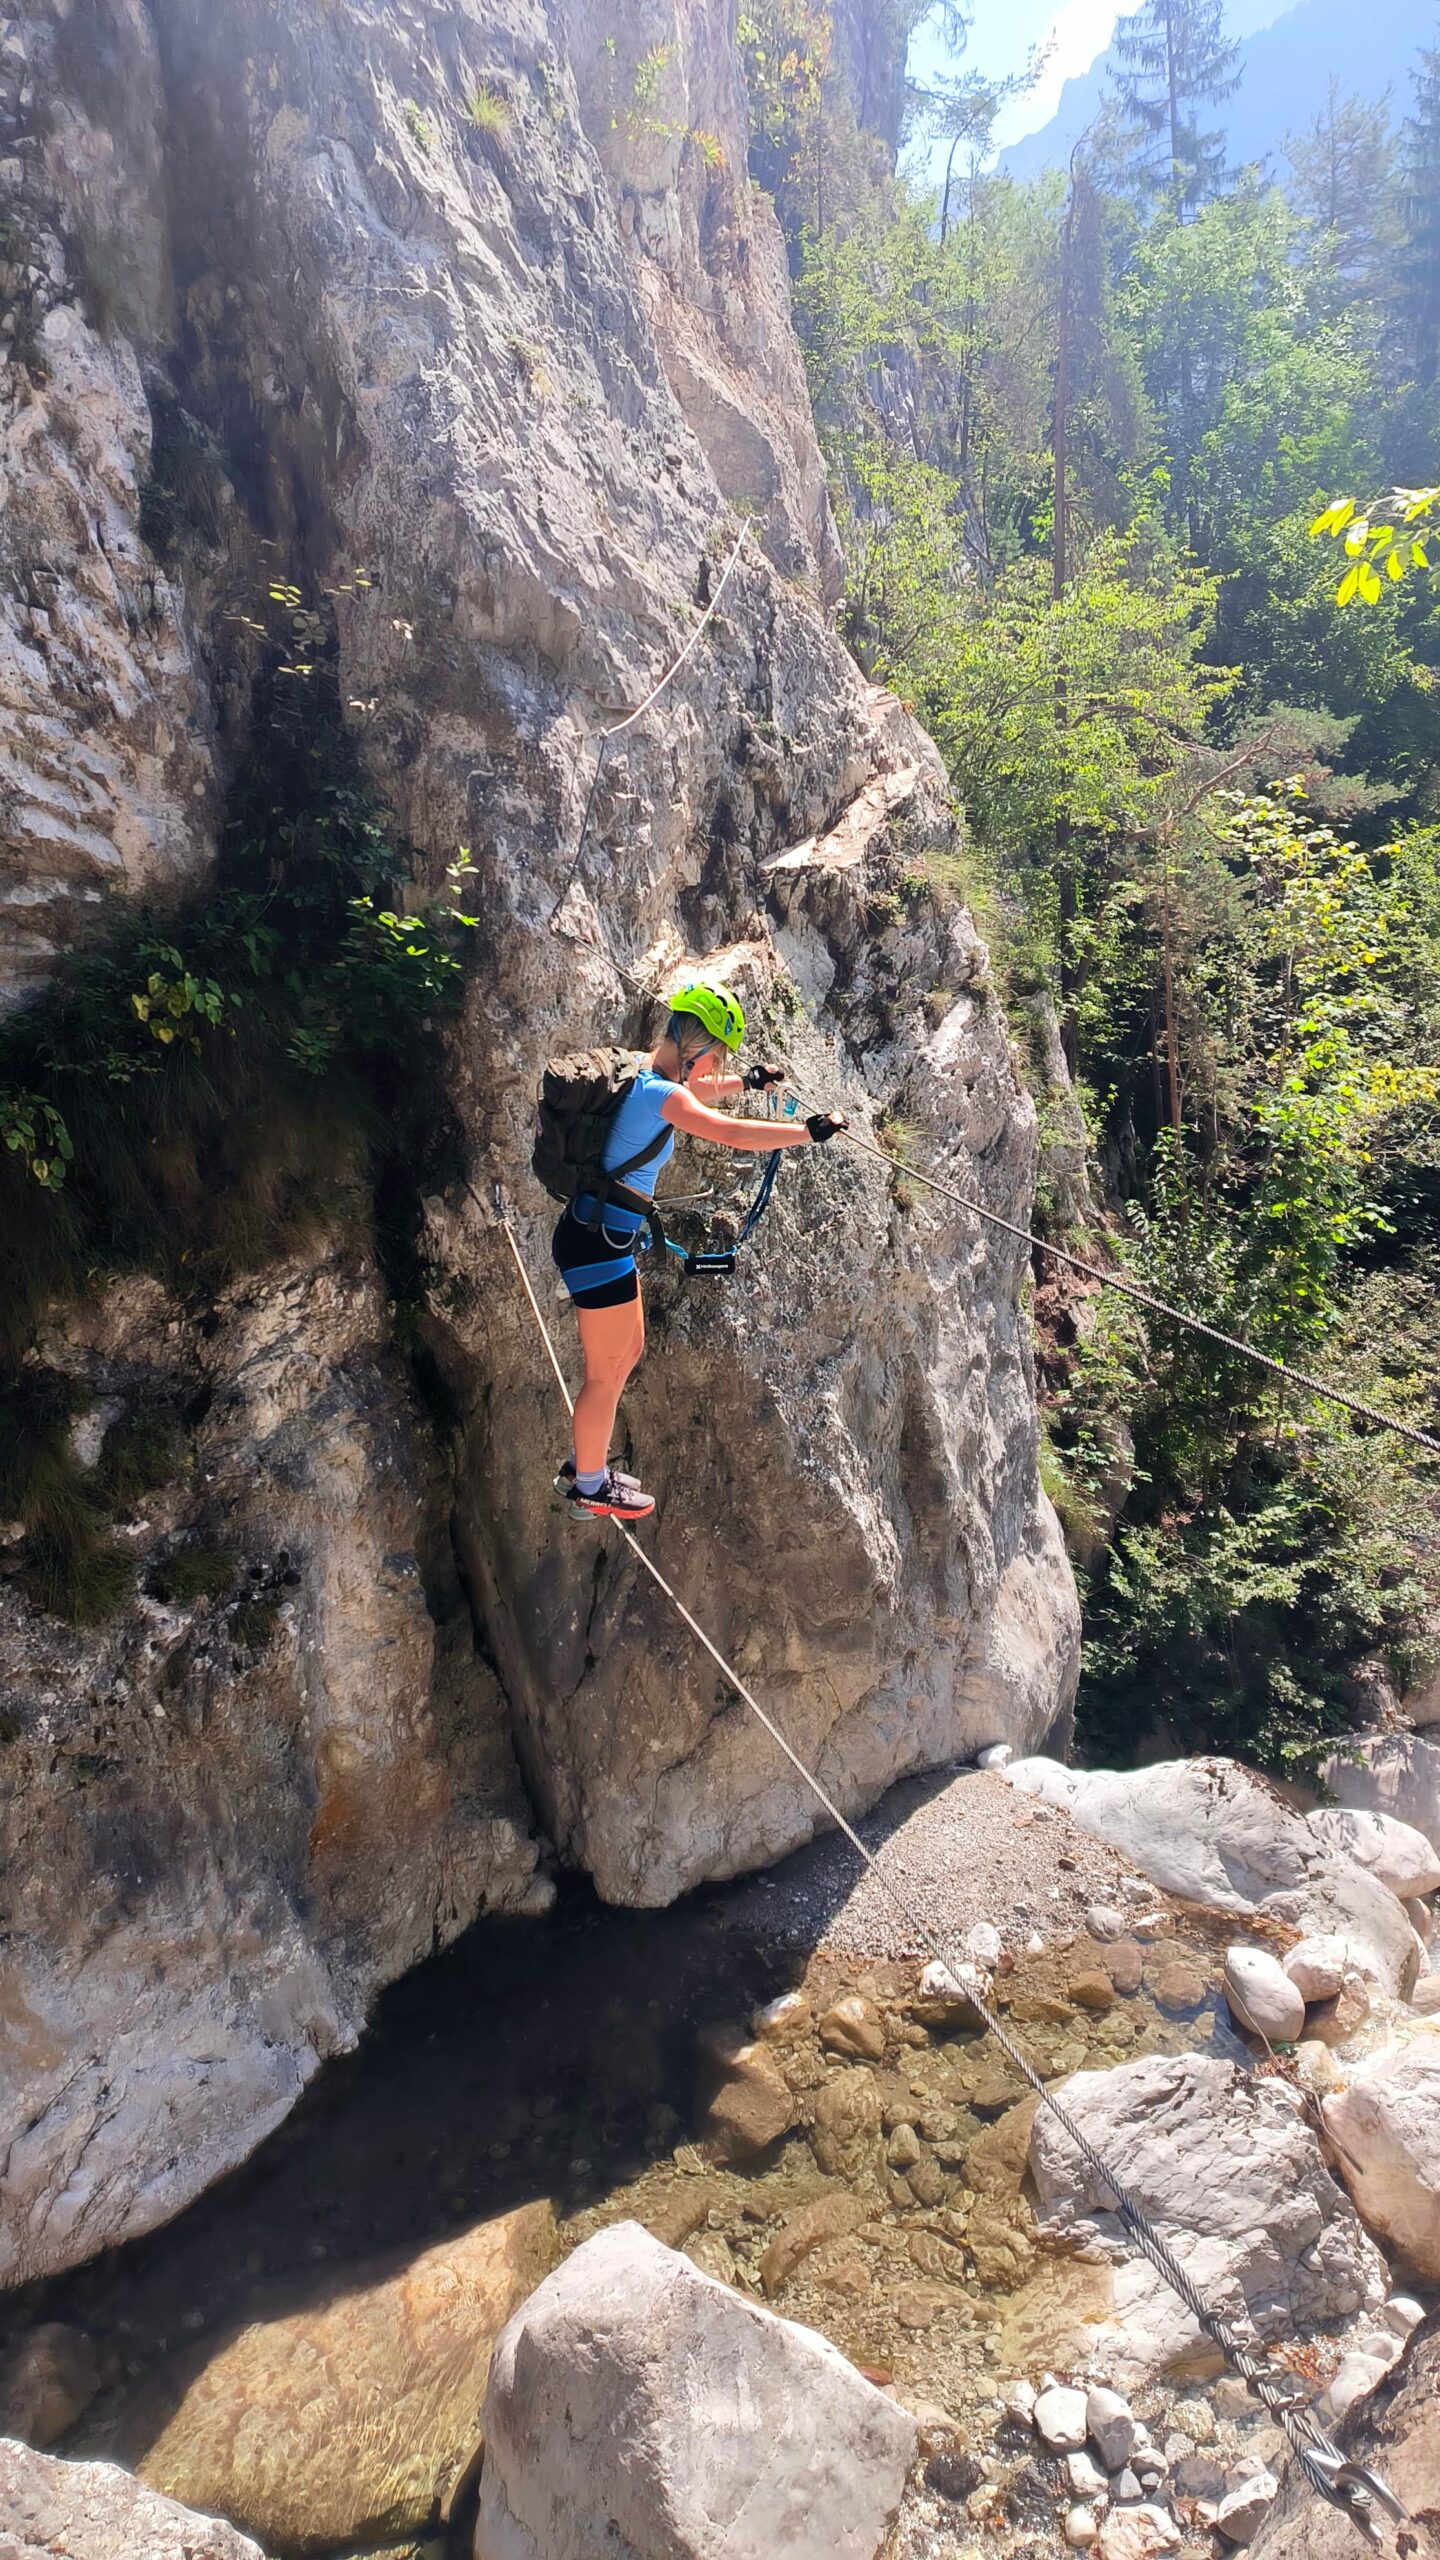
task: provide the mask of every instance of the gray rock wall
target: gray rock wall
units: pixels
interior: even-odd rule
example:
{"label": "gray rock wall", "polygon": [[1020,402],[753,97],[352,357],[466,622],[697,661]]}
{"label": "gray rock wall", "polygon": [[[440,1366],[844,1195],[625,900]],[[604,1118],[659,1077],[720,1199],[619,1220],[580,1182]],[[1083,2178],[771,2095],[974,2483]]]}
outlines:
{"label": "gray rock wall", "polygon": [[[230,0],[25,0],[18,87],[45,101],[17,183],[52,179],[39,337],[6,363],[2,426],[54,491],[65,452],[109,494],[48,542],[49,633],[67,629],[77,710],[52,759],[95,761],[82,896],[33,817],[12,839],[10,878],[44,917],[15,964],[21,986],[85,925],[84,898],[201,876],[242,725],[250,665],[236,619],[266,569],[337,589],[342,673],[365,758],[434,883],[462,844],[477,862],[477,964],[446,1078],[477,1193],[504,1178],[527,1259],[573,1353],[545,1266],[550,1212],[524,1172],[536,1060],[562,1043],[643,1034],[649,990],[685,964],[725,969],[810,1090],[1019,1217],[1033,1185],[1036,1132],[970,919],[934,876],[964,857],[934,752],[895,702],[864,687],[825,618],[836,566],[772,221],[744,186],[734,71],[718,0],[677,0],[654,16],[666,81],[637,96],[633,12],[560,1]],[[48,1356],[104,1399],[200,1395],[183,1478],[122,1531],[147,1578],[178,1538],[232,1546],[238,1580],[177,1608],[145,1591],[90,1634],[58,1627],[5,1587],[12,2052],[7,2278],[68,2263],[169,2214],[277,2122],[322,2054],[357,2033],[374,1987],[484,1909],[524,1903],[535,1865],[510,1745],[557,1845],[613,1898],[650,1903],[772,1857],[814,1828],[812,1803],[615,1544],[559,1525],[548,1486],[564,1420],[500,1239],[460,1186],[426,1207],[434,1283],[427,1345],[459,1417],[446,1437],[420,1417],[363,1234],[247,1279],[214,1306],[172,1303],[146,1281],[56,1318]],[[652,1358],[625,1411],[661,1504],[654,1553],[851,1810],[898,1776],[1001,1737],[1028,1751],[1066,1723],[1078,1648],[1075,1591],[1037,1478],[1022,1248],[836,1147],[788,1167],[762,1244],[733,1288],[651,1286]],[[596,732],[639,701],[695,626],[738,523],[730,497],[754,510],[754,532],[717,617],[678,682],[610,759],[584,861],[573,860]],[[3,660],[24,809],[41,809],[57,690],[34,634]],[[168,578],[153,553],[156,466],[187,488],[175,452],[204,455],[203,504]],[[73,344],[105,426],[85,445],[45,349]],[[252,1564],[274,1611],[240,1620]],[[477,1653],[454,1554],[486,1622]]]}

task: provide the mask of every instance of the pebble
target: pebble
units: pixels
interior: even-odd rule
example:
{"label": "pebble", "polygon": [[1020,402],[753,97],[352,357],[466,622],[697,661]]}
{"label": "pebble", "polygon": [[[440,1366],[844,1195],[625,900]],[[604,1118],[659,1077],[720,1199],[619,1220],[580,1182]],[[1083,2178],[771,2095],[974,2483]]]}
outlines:
{"label": "pebble", "polygon": [[1217,2431],[1215,2414],[1209,2403],[1203,2398],[1194,2397],[1178,2401],[1171,2412],[1174,2425],[1189,2438],[1192,2444],[1203,2445],[1214,2441]]}
{"label": "pebble", "polygon": [[1333,1998],[1341,1990],[1347,1959],[1344,1942],[1336,1936],[1318,1934],[1302,1938],[1283,1958],[1283,1969],[1306,2003]]}
{"label": "pebble", "polygon": [[1193,2451],[1177,2460],[1172,2476],[1172,2487],[1181,2496],[1218,2502],[1225,2492],[1225,2476],[1221,2465],[1211,2453]]}
{"label": "pebble", "polygon": [[1089,2453],[1083,2449],[1069,2452],[1065,2458],[1065,2469],[1069,2487],[1074,2495],[1083,2499],[1091,2499],[1105,2492],[1108,2485],[1104,2472],[1098,2467]]}
{"label": "pebble", "polygon": [[1143,1974],[1143,1959],[1140,1947],[1132,1938],[1128,1937],[1107,1950],[1105,1961],[1114,1989],[1120,1994],[1130,1996],[1139,1990]]}
{"label": "pebble", "polygon": [[1122,1899],[1133,1902],[1148,1903],[1153,1899],[1153,1889],[1148,1880],[1138,1875],[1125,1875],[1120,1878],[1118,1888]]}
{"label": "pebble", "polygon": [[1370,1997],[1363,1980],[1356,1972],[1346,1976],[1339,1994],[1333,1999],[1311,2005],[1307,2019],[1308,2037],[1319,2039],[1329,2046],[1344,2046],[1358,2033],[1370,2015]]}
{"label": "pebble", "polygon": [[1226,2419],[1242,2418],[1251,2414],[1257,2404],[1248,2382],[1238,2375],[1226,2375],[1216,2381],[1213,2392],[1213,2404],[1219,2416]]}
{"label": "pebble", "polygon": [[1113,1905],[1097,1903],[1088,1907],[1085,1913],[1085,1925],[1091,1937],[1102,1944],[1117,1941],[1127,1935],[1127,1924],[1121,1912]]}
{"label": "pebble", "polygon": [[1307,2037],[1297,2045],[1294,2056],[1297,2074],[1303,2085],[1320,2095],[1334,2088],[1339,2077],[1339,2071],[1328,2046],[1318,2039]]}
{"label": "pebble", "polygon": [[1027,2425],[1032,2424],[1038,2395],[1034,2386],[1024,2379],[1015,2382],[1007,2393],[1003,2404],[1005,2414],[1019,2423]]}
{"label": "pebble", "polygon": [[1151,2503],[1112,2510],[1101,2529],[1099,2541],[1100,2560],[1157,2560],[1158,2554],[1179,2548],[1182,2538],[1179,2529],[1163,2508]]}
{"label": "pebble", "polygon": [[1422,2015],[1440,2014],[1440,1972],[1431,1972],[1417,1978],[1409,1997],[1409,2004],[1412,2009]]}
{"label": "pebble", "polygon": [[991,1923],[983,1921],[975,1923],[966,1934],[965,1949],[975,1962],[992,1969],[997,1965],[1003,1951],[1003,1943],[999,1930]]}
{"label": "pebble", "polygon": [[826,2049],[851,2057],[874,2061],[882,2059],[885,2048],[885,2029],[879,2013],[872,2002],[858,1995],[850,1995],[834,2003],[819,2021],[819,2040]]}
{"label": "pebble", "polygon": [[802,1992],[792,1991],[781,1995],[764,2006],[754,2015],[753,2032],[760,2040],[782,2042],[802,2032],[809,2019],[809,2005]]}
{"label": "pebble", "polygon": [[1109,1973],[1098,1965],[1081,1971],[1068,1979],[1066,1988],[1070,2000],[1080,2007],[1093,2013],[1108,2010],[1115,1998],[1115,1988]]}
{"label": "pebble", "polygon": [[896,2127],[889,2140],[886,2156],[890,2166],[903,2171],[911,2168],[923,2158],[923,2148],[913,2126],[903,2122]]}
{"label": "pebble", "polygon": [[1040,2393],[1033,2414],[1035,2427],[1053,2451],[1079,2450],[1085,2445],[1087,2430],[1087,2396],[1079,2390],[1059,2385],[1053,2385]]}
{"label": "pebble", "polygon": [[1142,1941],[1151,1941],[1167,1933],[1171,1926],[1170,1914],[1158,1909],[1136,1914],[1131,1921],[1131,1934]]}
{"label": "pebble", "polygon": [[1425,2317],[1422,2305],[1412,2297],[1393,2295],[1382,2305],[1379,2315],[1380,2321],[1402,2338],[1407,2338]]}
{"label": "pebble", "polygon": [[1064,2523],[1064,2535],[1067,2545],[1077,2549],[1087,2549],[1097,2542],[1100,2528],[1094,2509],[1089,2504],[1075,2504],[1068,2509]]}
{"label": "pebble", "polygon": [[1259,1948],[1236,1943],[1227,1950],[1224,1971],[1224,1988],[1227,2002],[1238,2024],[1272,2043],[1293,2044],[1305,2027],[1305,2001],[1276,1958]]}
{"label": "pebble", "polygon": [[1086,2430],[1108,2472],[1116,2472],[1128,2462],[1138,2440],[1136,2423],[1128,2403],[1121,2395],[1106,2387],[1097,2385],[1089,2391],[1085,2405]]}
{"label": "pebble", "polygon": [[1216,2516],[1217,2530],[1233,2544],[1246,2544],[1251,2540],[1276,2496],[1279,2485],[1274,2475],[1263,2468],[1228,2492],[1220,2502]]}
{"label": "pebble", "polygon": [[1344,2357],[1324,2396],[1334,2420],[1342,2419],[1357,2401],[1370,2393],[1385,2376],[1389,2368],[1387,2361],[1357,2352],[1351,2352]]}
{"label": "pebble", "polygon": [[1143,2495],[1140,2480],[1134,2471],[1126,2465],[1115,2477],[1112,2483],[1114,2494],[1117,2500],[1131,2502],[1138,2501]]}

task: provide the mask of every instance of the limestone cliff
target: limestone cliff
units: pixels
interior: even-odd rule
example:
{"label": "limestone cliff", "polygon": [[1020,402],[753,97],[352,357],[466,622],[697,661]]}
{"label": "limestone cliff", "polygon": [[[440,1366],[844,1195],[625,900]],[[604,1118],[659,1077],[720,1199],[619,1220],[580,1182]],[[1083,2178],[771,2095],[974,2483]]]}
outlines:
{"label": "limestone cliff", "polygon": [[[478,946],[445,1080],[470,1172],[425,1201],[427,1409],[418,1402],[362,1225],[201,1301],[140,1272],[52,1315],[30,1354],[90,1399],[75,1444],[93,1462],[107,1412],[158,1407],[184,1422],[185,1464],[121,1524],[134,1573],[111,1618],[87,1633],[45,1619],[17,1581],[0,1584],[4,1670],[6,2281],[70,2261],[161,2218],[264,2135],[325,2052],[355,2036],[376,1986],[474,1916],[537,1891],[520,1768],[553,1841],[612,1898],[651,1903],[775,1856],[814,1828],[811,1802],[613,1543],[560,1525],[548,1487],[564,1420],[501,1241],[479,1203],[502,1178],[537,1278],[551,1214],[525,1172],[536,1061],[560,1044],[642,1034],[668,971],[702,959],[728,975],[804,1087],[1020,1216],[1034,1180],[1035,1130],[974,928],[947,883],[964,859],[936,755],[898,704],[863,685],[826,618],[838,567],[771,215],[746,185],[741,104],[724,0],[226,0],[24,0],[0,39],[4,157],[0,731],[12,998],[123,896],[165,897],[212,865],[254,676],[245,602],[276,569],[336,603],[342,685],[366,762],[433,882],[462,843],[477,863]],[[710,1291],[653,1276],[651,1359],[626,1408],[659,1502],[655,1555],[851,1809],[896,1777],[1003,1737],[1031,1750],[1065,1721],[1076,1670],[1076,1598],[1037,1471],[1021,1249],[856,1154],[794,1160],[742,1280]],[[573,859],[596,733],[641,699],[699,619],[740,510],[754,526],[719,612],[677,682],[609,759],[584,859]],[[204,1589],[165,1566],[194,1548],[217,1559]]]}

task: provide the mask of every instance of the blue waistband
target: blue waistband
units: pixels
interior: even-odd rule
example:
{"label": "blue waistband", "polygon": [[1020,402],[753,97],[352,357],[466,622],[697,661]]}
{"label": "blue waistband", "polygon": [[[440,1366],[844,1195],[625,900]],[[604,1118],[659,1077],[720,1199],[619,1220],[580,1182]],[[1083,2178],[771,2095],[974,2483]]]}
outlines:
{"label": "blue waistband", "polygon": [[[605,1208],[600,1232],[610,1237],[631,1238],[647,1221],[640,1215],[611,1204]],[[596,1203],[593,1195],[579,1195],[572,1204],[573,1213],[580,1223],[586,1223],[594,1214]]]}

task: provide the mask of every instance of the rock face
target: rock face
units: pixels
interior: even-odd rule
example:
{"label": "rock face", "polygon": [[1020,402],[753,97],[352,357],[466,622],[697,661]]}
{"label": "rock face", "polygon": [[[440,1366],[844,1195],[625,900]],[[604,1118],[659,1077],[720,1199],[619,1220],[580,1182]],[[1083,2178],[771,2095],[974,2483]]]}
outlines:
{"label": "rock face", "polygon": [[[425,1481],[425,1440],[404,1373],[390,1349],[374,1272],[341,1255],[237,1285],[202,1327],[152,1282],[123,1283],[57,1327],[48,1355],[105,1406],[152,1411],[202,1401],[209,1409],[126,1540],[143,1578],[134,1608],[95,1633],[44,1621],[0,1585],[0,1666],[8,1711],[21,1728],[5,1747],[0,1791],[0,2015],[16,2112],[0,2209],[0,2284],[51,2271],[164,2220],[248,2152],[286,2113],[324,2056],[353,2045],[375,1987],[465,1926],[478,1908],[524,1904],[536,1859],[493,1678],[479,1659]],[[174,1553],[198,1561],[210,1590],[168,1603],[145,1587]]]}
{"label": "rock face", "polygon": [[[1402,2530],[1420,2560],[1440,2560],[1440,2325],[1432,2318],[1401,2362],[1334,2430],[1348,2460],[1375,2468],[1393,2489],[1409,2516]],[[1278,2496],[1250,2546],[1253,2560],[1343,2560],[1355,2547],[1355,2526],[1343,2512],[1316,2498],[1296,2464],[1288,2466]]]}
{"label": "rock face", "polygon": [[9,2560],[137,2560],[266,2560],[258,2545],[226,2523],[193,2513],[140,2484],[131,2474],[108,2464],[59,2461],[14,2442],[0,2440],[0,2545]]}
{"label": "rock face", "polygon": [[492,2343],[504,2323],[552,2265],[558,2243],[550,2207],[532,2204],[432,2249],[402,2268],[362,2267],[341,2271],[341,2290],[321,2307],[246,2326],[202,2367],[138,2467],[149,2485],[189,2504],[220,2510],[254,2532],[266,2547],[291,2551],[395,2540],[424,2526],[479,2445],[481,2409]]}
{"label": "rock face", "polygon": [[683,2560],[849,2560],[876,2560],[895,2521],[918,2436],[914,2421],[815,2333],[791,2324],[706,2277],[632,2224],[619,2224],[586,2243],[524,2305],[497,2342],[484,2411],[486,2453],[475,2542],[476,2560]]}
{"label": "rock face", "polygon": [[1440,1741],[1420,1733],[1358,1734],[1346,1737],[1322,1774],[1342,1807],[1385,1815],[1422,1832],[1440,1856]]}
{"label": "rock face", "polygon": [[[1291,2093],[1276,2082],[1251,2079],[1228,2063],[1201,2055],[1145,2058],[1102,2073],[1081,2073],[1063,2085],[1066,2104],[1218,2308],[1247,2315],[1263,2338],[1292,2336],[1306,2323],[1339,2320],[1384,2297],[1384,2265],[1335,2185]],[[1107,2356],[1121,2381],[1192,2368],[1213,2352],[1158,2274],[1123,2243],[1119,2222],[1053,2118],[1042,2108],[1031,2131],[1030,2160],[1043,2214],[1057,2228],[1071,2230],[1081,2215],[1125,2253],[1114,2274],[1115,2330],[1102,2332]]]}
{"label": "rock face", "polygon": [[[824,618],[835,562],[772,216],[749,190],[728,15],[717,0],[583,0],[208,6],[208,0],[22,0],[0,67],[15,117],[44,96],[47,140],[18,161],[29,322],[0,383],[6,521],[34,527],[10,586],[3,677],[22,986],[79,932],[97,897],[194,884],[210,865],[255,668],[236,629],[277,570],[337,604],[340,684],[367,764],[432,885],[462,843],[477,863],[475,977],[447,1083],[477,1193],[502,1175],[537,1275],[552,1213],[524,1174],[536,1063],[559,1046],[648,1033],[660,989],[700,963],[727,974],[804,1085],[869,1129],[894,1114],[937,1165],[1023,1224],[1037,1143],[974,928],[926,866],[955,847],[937,757],[897,704],[863,685]],[[138,1569],[178,1539],[234,1547],[240,1583],[178,1608],[142,1594],[86,1635],[43,1621],[9,1582],[0,1605],[14,1742],[6,1741],[7,2025],[24,2134],[11,2161],[0,2282],[49,2270],[147,2228],[257,2143],[329,2050],[354,2038],[376,1985],[483,1910],[523,1903],[534,1865],[509,1739],[551,1837],[613,1899],[650,1904],[780,1854],[815,1828],[813,1802],[612,1541],[557,1542],[548,1477],[564,1421],[503,1245],[459,1187],[429,1204],[427,1358],[458,1419],[442,1453],[386,1340],[386,1290],[363,1238],[339,1271],[259,1268],[218,1305],[180,1305],[143,1280],[54,1325],[59,1359],[103,1398],[209,1404],[178,1485],[126,1532]],[[1074,1587],[1038,1473],[1022,1250],[838,1148],[787,1167],[764,1243],[727,1295],[653,1289],[651,1365],[626,1402],[638,1459],[662,1501],[652,1552],[849,1811],[895,1779],[1006,1737],[1025,1752],[1066,1728],[1079,1640]],[[731,499],[756,526],[714,621],[674,686],[609,757],[583,861],[574,858],[596,734],[642,698],[696,623],[736,527]],[[619,85],[642,37],[671,84],[652,118]],[[237,1615],[251,1565],[279,1608]]]}
{"label": "rock face", "polygon": [[1440,2277],[1440,2023],[1426,2021],[1363,2061],[1342,2088],[1322,2100],[1322,2117],[1342,2175],[1364,2219],[1401,2257],[1430,2278]]}
{"label": "rock face", "polygon": [[1368,1870],[1332,1852],[1264,1779],[1232,1761],[1215,1757],[1164,1763],[1131,1772],[1074,1770],[1043,1756],[1011,1763],[1003,1775],[1022,1793],[1065,1807],[1077,1824],[1124,1853],[1163,1890],[1213,1908],[1238,1913],[1266,1910],[1308,1933],[1333,1935],[1343,1942],[1348,1960],[1396,1994],[1407,1991],[1420,1966],[1421,1946],[1397,1898]]}

